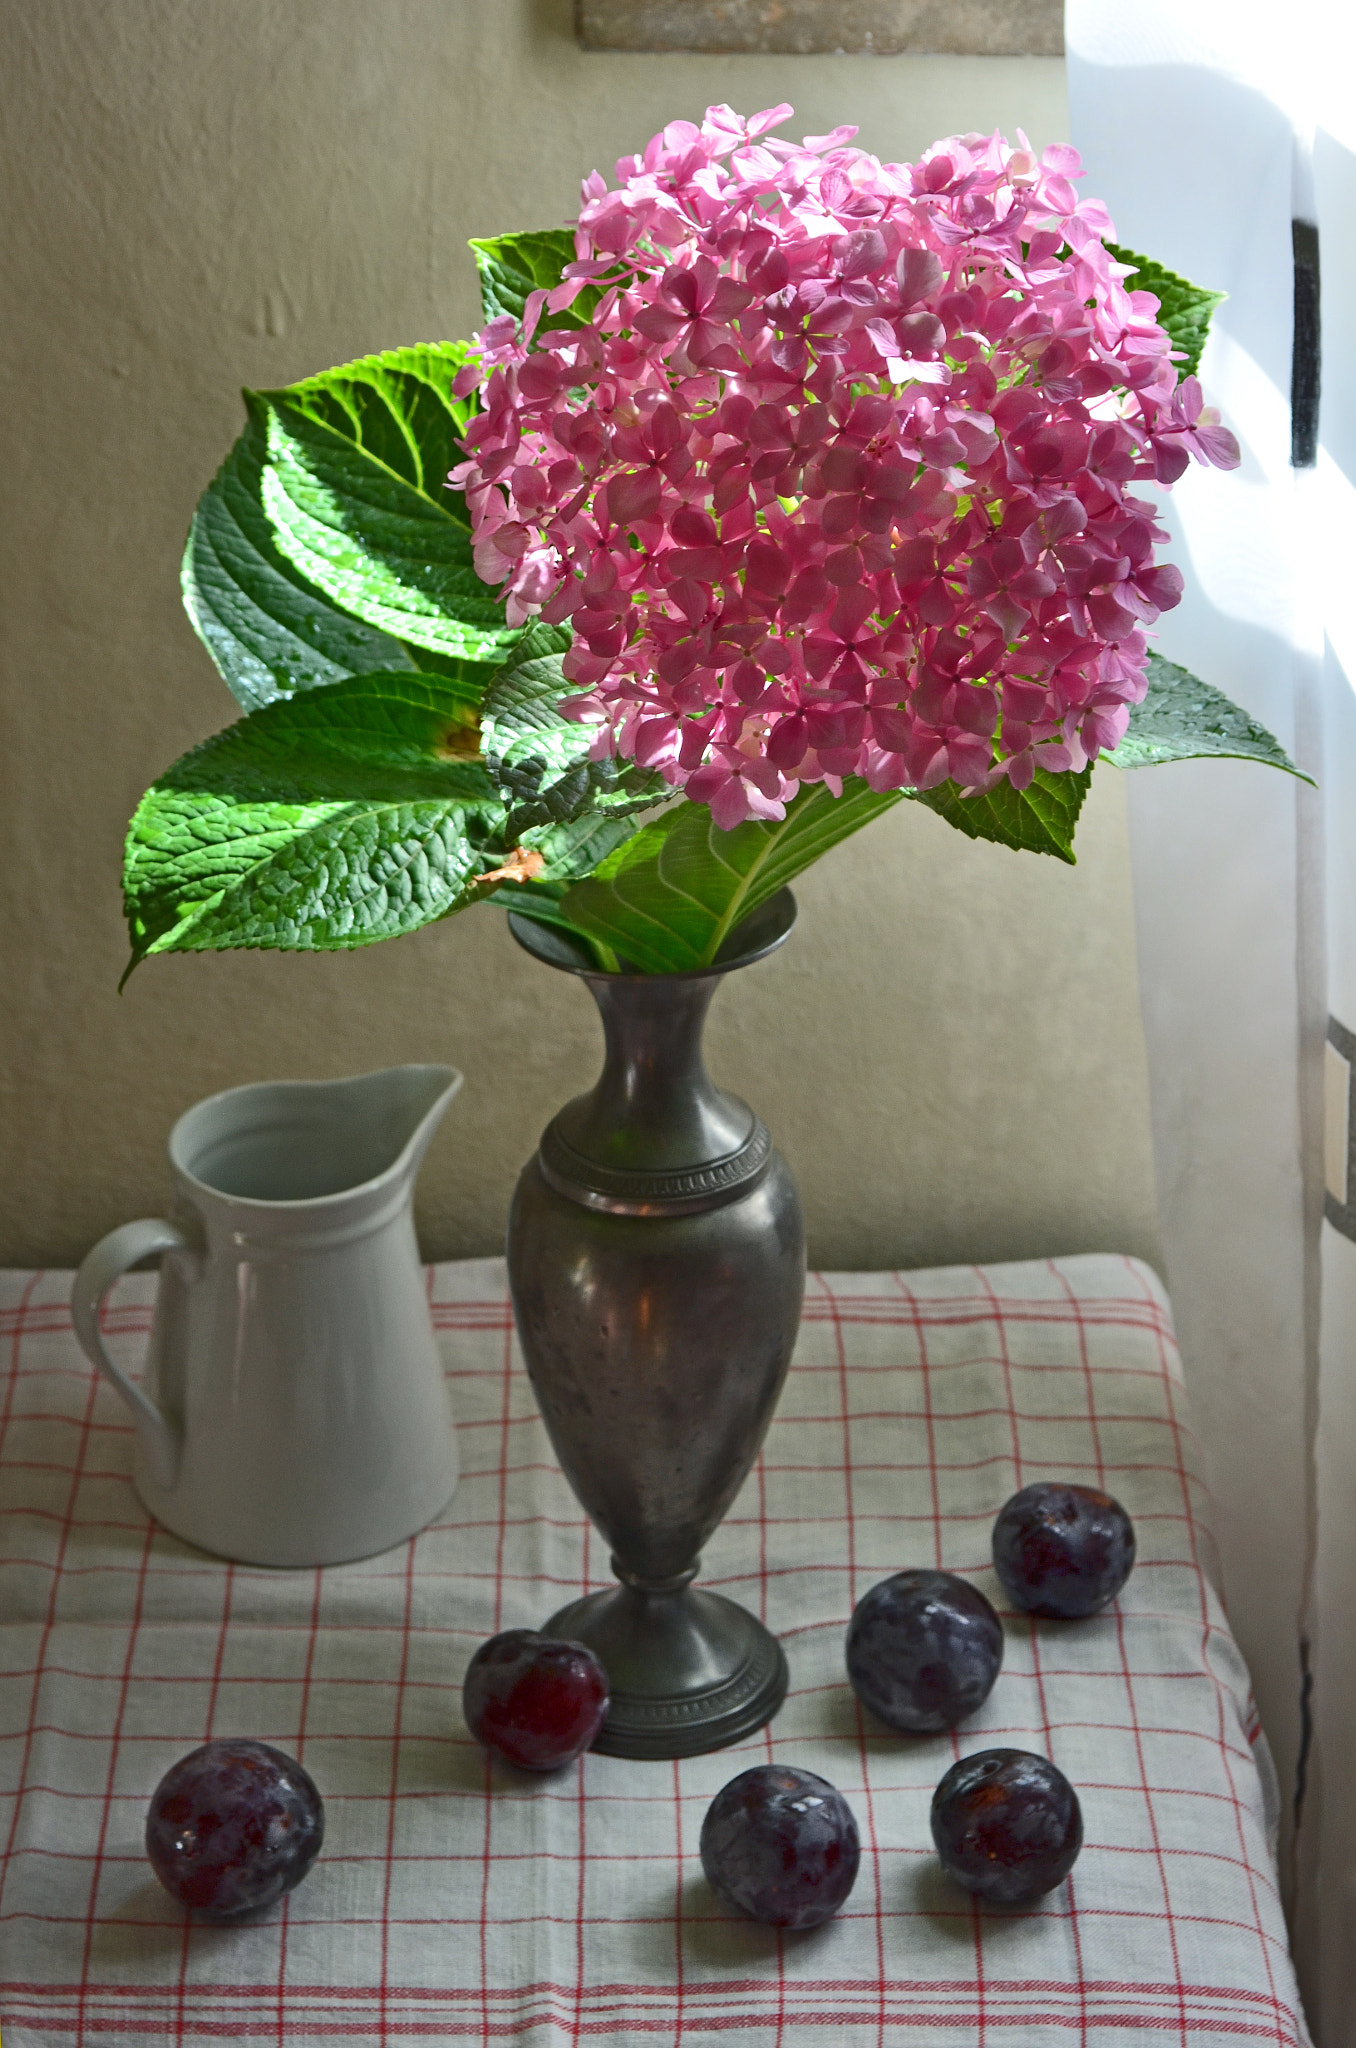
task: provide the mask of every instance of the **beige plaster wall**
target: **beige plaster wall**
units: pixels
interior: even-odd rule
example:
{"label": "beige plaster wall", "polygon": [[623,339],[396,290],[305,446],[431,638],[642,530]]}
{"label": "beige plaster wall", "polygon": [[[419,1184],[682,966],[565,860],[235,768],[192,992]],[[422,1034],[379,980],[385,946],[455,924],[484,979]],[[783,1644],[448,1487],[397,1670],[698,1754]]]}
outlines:
{"label": "beige plaster wall", "polygon": [[[100,1230],[162,1202],[164,1135],[177,1112],[206,1091],[273,1074],[333,1075],[406,1059],[451,1058],[468,1080],[425,1169],[421,1216],[426,1250],[441,1257],[496,1248],[514,1173],[554,1105],[592,1078],[599,1036],[583,991],[520,957],[492,910],[353,957],[240,955],[152,961],[115,994],[125,951],[116,886],[122,828],[145,782],[235,711],[177,604],[177,561],[194,502],[239,427],[238,386],[270,385],[384,345],[470,331],[477,309],[466,236],[558,221],[573,209],[579,176],[717,98],[749,110],[789,98],[808,132],[855,118],[873,150],[900,157],[955,129],[1025,126],[1038,144],[1065,133],[1059,60],[663,57],[585,54],[573,45],[565,0],[0,0],[4,475],[0,929],[0,1261],[73,1262]],[[1121,786],[1111,770],[1098,776],[1075,869],[968,843],[928,814],[896,811],[807,877],[793,946],[722,992],[710,1032],[714,1071],[762,1107],[802,1180],[819,1263],[904,1264],[1112,1247],[1154,1256],[1156,1233]]]}

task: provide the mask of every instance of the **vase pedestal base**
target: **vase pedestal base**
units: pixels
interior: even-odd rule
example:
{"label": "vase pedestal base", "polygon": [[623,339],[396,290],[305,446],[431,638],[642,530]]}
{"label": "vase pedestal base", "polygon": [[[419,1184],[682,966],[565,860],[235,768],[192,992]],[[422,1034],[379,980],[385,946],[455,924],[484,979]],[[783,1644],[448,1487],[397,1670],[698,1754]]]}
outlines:
{"label": "vase pedestal base", "polygon": [[626,1584],[580,1599],[557,1612],[544,1626],[545,1634],[583,1642],[595,1652],[607,1671],[611,1690],[611,1709],[593,1748],[600,1753],[635,1759],[669,1759],[705,1753],[739,1741],[768,1722],[783,1702],[788,1684],[787,1664],[779,1641],[746,1610],[722,1596],[681,1583],[670,1590],[649,1590]]}

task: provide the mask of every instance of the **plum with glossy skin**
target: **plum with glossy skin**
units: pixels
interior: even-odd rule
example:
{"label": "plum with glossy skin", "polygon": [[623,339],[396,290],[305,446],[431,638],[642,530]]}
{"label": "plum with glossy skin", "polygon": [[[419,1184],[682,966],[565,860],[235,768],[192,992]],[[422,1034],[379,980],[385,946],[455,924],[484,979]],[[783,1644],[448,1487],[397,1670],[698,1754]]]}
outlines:
{"label": "plum with glossy skin", "polygon": [[324,1806],[310,1775],[290,1756],[260,1741],[223,1739],[211,1741],[180,1759],[163,1777],[151,1800],[145,1828],[145,1849],[158,1879],[171,1896],[190,1909],[215,1920],[230,1921],[271,1906],[305,1877],[321,1847],[324,1834]]}
{"label": "plum with glossy skin", "polygon": [[596,1655],[585,1645],[522,1629],[500,1632],[478,1647],[466,1671],[462,1704],[467,1724],[475,1738],[520,1769],[551,1772],[570,1763],[591,1746],[607,1714],[610,1696],[606,1672]]}
{"label": "plum with glossy skin", "polygon": [[1026,1487],[1009,1499],[995,1521],[992,1539],[994,1564],[999,1580],[1014,1605],[1040,1617],[1050,1619],[1081,1619],[1096,1613],[1117,1595],[1129,1577],[1135,1558],[1135,1538],[1131,1520],[1119,1503],[1107,1493],[1072,1483],[1042,1482]]}
{"label": "plum with glossy skin", "polygon": [[708,1808],[700,1836],[701,1862],[708,1881],[721,1903],[765,1924],[796,1930],[815,1928],[836,1914],[853,1887],[860,1862],[860,1840],[852,1810],[837,1788],[815,1774],[792,1766],[762,1766],[747,1770],[725,1785]]}
{"label": "plum with glossy skin", "polygon": [[992,1688],[1002,1662],[1004,1642],[1001,1621],[983,1593],[963,1579],[944,1571],[905,1570],[877,1584],[858,1602],[848,1628],[846,1646],[847,1675],[859,1699],[890,1726],[908,1733],[933,1733],[956,1725],[979,1708]]}
{"label": "plum with glossy skin", "polygon": [[1016,1906],[1032,1903],[1067,1879],[1083,1843],[1081,1805],[1069,1781],[1047,1758],[1020,1750],[992,1749],[962,1758],[942,1777],[930,1807],[932,1834],[943,1866],[958,1883],[990,1904]]}

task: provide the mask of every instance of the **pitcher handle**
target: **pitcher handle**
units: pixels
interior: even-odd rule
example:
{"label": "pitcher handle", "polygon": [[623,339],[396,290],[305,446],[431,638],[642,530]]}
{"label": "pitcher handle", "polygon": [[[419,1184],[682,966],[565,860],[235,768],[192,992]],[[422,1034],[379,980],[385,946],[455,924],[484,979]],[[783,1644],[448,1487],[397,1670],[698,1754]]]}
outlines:
{"label": "pitcher handle", "polygon": [[143,1259],[157,1253],[193,1250],[183,1232],[164,1219],[138,1219],[112,1230],[90,1250],[75,1276],[70,1302],[75,1334],[88,1358],[113,1386],[133,1414],[157,1484],[167,1488],[174,1484],[181,1448],[181,1431],[141,1387],[126,1375],[109,1354],[99,1325],[103,1299],[117,1278]]}

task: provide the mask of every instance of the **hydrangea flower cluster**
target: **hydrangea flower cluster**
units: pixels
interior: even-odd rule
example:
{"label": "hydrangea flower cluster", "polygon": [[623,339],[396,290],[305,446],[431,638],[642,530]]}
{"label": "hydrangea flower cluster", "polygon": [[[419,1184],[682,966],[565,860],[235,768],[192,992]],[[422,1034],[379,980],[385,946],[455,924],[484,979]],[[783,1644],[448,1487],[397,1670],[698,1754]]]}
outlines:
{"label": "hydrangea flower cluster", "polygon": [[[1153,295],[1126,290],[1105,208],[1076,194],[1077,152],[973,135],[937,143],[916,166],[886,165],[851,145],[851,127],[795,145],[771,137],[789,106],[744,120],[722,105],[699,126],[677,121],[617,169],[618,189],[589,177],[564,282],[485,327],[457,390],[484,389],[452,481],[466,491],[481,579],[506,588],[509,621],[570,621],[571,715],[600,722],[599,745],[656,768],[724,825],[781,815],[801,783],[862,775],[875,789],[1027,787],[1035,769],[1076,770],[1118,742],[1145,687],[1146,628],[1181,595],[1181,573],[1154,560],[1157,509],[1130,486],[1175,481],[1190,458],[1232,468],[1239,450],[1190,377],[1180,385]],[[538,330],[586,292],[586,324]]]}

